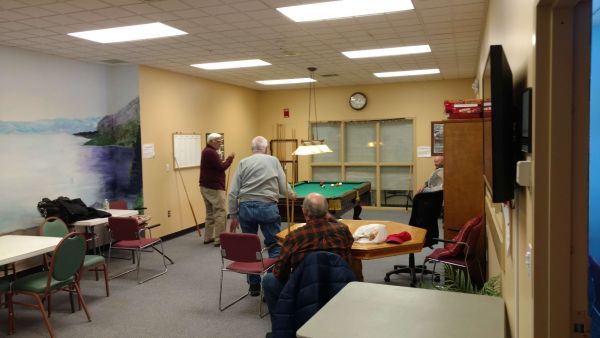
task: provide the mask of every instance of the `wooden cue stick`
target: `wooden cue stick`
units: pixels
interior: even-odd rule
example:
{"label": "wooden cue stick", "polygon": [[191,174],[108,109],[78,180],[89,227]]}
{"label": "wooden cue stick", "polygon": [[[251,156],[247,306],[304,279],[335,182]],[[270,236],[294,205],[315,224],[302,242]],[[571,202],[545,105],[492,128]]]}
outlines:
{"label": "wooden cue stick", "polygon": [[287,174],[287,170],[285,166],[284,167],[284,173],[286,177],[285,182],[285,189],[286,197],[285,195],[286,201],[286,214],[288,226],[287,224],[288,235],[290,231],[290,220],[289,203],[289,199],[288,194],[289,196],[288,187]]}
{"label": "wooden cue stick", "polygon": [[[292,182],[293,186],[295,182],[294,165],[295,155],[292,155]],[[291,213],[292,222],[294,220],[295,206],[295,200],[292,200]],[[290,231],[290,226],[288,222],[288,235]]]}
{"label": "wooden cue stick", "polygon": [[[184,190],[190,209],[192,213],[195,224],[199,237],[201,237],[202,236],[200,228],[190,199],[185,185],[185,181],[183,179],[180,169],[176,171],[178,171],[180,179],[181,179]],[[176,165],[179,169],[179,165],[176,157],[174,157]]]}

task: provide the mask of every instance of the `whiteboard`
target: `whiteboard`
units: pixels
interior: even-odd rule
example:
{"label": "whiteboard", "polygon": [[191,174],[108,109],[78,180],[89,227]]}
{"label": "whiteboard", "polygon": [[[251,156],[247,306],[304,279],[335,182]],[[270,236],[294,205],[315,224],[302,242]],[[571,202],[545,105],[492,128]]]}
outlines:
{"label": "whiteboard", "polygon": [[175,133],[173,136],[173,145],[174,163],[173,167],[176,169],[194,167],[200,166],[201,153],[202,149],[202,140],[200,134],[193,134]]}

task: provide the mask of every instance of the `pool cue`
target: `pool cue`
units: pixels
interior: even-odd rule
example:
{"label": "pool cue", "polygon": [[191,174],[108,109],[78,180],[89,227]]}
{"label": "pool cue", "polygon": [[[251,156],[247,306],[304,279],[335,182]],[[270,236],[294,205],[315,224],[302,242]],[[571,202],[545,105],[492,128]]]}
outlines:
{"label": "pool cue", "polygon": [[288,226],[287,224],[288,235],[290,232],[290,223],[289,200],[288,184],[287,177],[287,168],[286,170],[284,165],[284,175],[286,176],[285,183],[286,203],[286,214]]}
{"label": "pool cue", "polygon": [[[181,173],[178,169],[179,176],[182,182],[182,186],[183,186],[190,209],[192,213],[195,224],[199,237],[202,237],[201,231],[190,199],[185,185],[185,181],[184,181]],[[175,162],[177,167],[179,168],[179,165],[176,157],[174,157]]]}

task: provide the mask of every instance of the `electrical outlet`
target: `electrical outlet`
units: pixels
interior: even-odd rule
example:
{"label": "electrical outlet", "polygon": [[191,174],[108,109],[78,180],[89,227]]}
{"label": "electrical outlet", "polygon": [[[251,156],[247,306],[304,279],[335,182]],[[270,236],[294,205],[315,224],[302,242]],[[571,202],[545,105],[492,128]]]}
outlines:
{"label": "electrical outlet", "polygon": [[168,218],[172,217],[171,216],[171,210],[168,210],[167,215]]}

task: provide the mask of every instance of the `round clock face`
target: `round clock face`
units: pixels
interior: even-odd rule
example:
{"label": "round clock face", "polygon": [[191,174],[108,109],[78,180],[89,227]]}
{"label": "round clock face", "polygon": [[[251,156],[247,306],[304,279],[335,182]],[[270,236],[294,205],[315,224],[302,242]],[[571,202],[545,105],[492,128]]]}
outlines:
{"label": "round clock face", "polygon": [[360,92],[353,93],[350,97],[349,103],[351,107],[352,108],[356,110],[360,110],[364,108],[365,107],[367,103],[367,99],[366,95]]}

